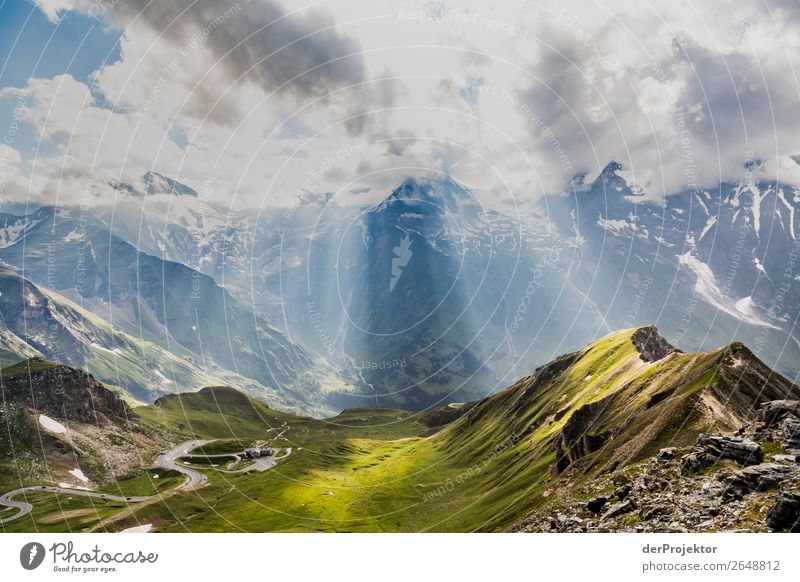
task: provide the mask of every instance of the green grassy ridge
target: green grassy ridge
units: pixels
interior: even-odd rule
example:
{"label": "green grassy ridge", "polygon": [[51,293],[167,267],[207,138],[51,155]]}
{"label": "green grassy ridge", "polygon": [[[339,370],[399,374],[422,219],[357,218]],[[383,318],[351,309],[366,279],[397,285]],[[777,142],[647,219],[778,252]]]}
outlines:
{"label": "green grassy ridge", "polygon": [[[730,382],[734,359],[747,356],[739,344],[700,354],[674,353],[654,363],[643,362],[631,340],[631,329],[598,340],[580,352],[567,355],[499,393],[475,404],[439,432],[411,435],[390,441],[350,436],[338,442],[331,440],[332,429],[310,449],[304,449],[268,473],[232,479],[214,479],[202,495],[223,517],[201,512],[198,507],[187,507],[192,530],[301,531],[459,531],[504,529],[549,501],[562,485],[563,478],[550,476],[550,466],[556,459],[554,443],[575,412],[590,404],[604,403],[604,409],[588,430],[594,432],[619,431],[612,444],[577,460],[568,469],[566,484],[590,480],[597,472],[631,465],[656,453],[662,446],[691,444],[700,431],[732,429],[725,417],[710,416],[697,404],[710,395],[747,393],[763,372],[755,359],[751,371]],[[343,416],[352,425],[364,412],[356,409]],[[370,412],[386,420],[394,411]],[[164,524],[167,530],[184,526]],[[776,396],[768,391],[763,399]]]}
{"label": "green grassy ridge", "polygon": [[154,495],[168,491],[176,487],[185,481],[185,476],[177,471],[167,471],[160,469],[152,469],[147,472],[137,477],[130,479],[117,481],[103,485],[99,490],[100,492],[118,496],[126,496],[141,497]]}
{"label": "green grassy ridge", "polygon": [[296,424],[303,424],[307,419],[271,409],[265,404],[233,388],[223,386],[205,387],[197,392],[187,392],[163,396],[150,406],[139,407],[134,410],[145,423],[157,428],[170,431],[182,437],[193,438],[218,438],[255,439],[265,437],[267,429],[277,429],[290,421]]}
{"label": "green grassy ridge", "polygon": [[[164,397],[154,406],[137,409],[144,420],[170,430],[183,423],[182,435],[226,439],[225,446],[247,439],[293,448],[293,453],[268,472],[236,475],[222,473],[218,468],[204,467],[210,485],[193,492],[180,492],[136,510],[130,517],[107,526],[114,530],[151,521],[162,531],[502,531],[553,500],[560,493],[614,470],[626,470],[664,447],[691,445],[698,432],[730,429],[732,420],[761,400],[785,397],[798,388],[775,376],[744,347],[736,344],[713,351],[694,354],[674,353],[654,363],[643,362],[631,340],[632,329],[604,337],[581,351],[563,356],[498,394],[466,406],[442,428],[431,426],[438,417],[395,410],[350,409],[331,419],[317,420],[278,413],[232,389],[213,387],[194,393]],[[585,430],[593,434],[614,432],[613,442],[572,462],[563,475],[553,476],[549,468],[557,458],[555,445],[567,424],[585,409],[599,410]],[[727,402],[726,414],[715,415],[708,403]]]}
{"label": "green grassy ridge", "polygon": [[[413,413],[401,410],[356,408],[344,410],[336,416],[322,420],[292,415],[274,410],[263,403],[233,388],[221,386],[205,388],[198,392],[164,396],[151,406],[139,407],[135,411],[146,424],[189,438],[229,439],[235,441],[272,440],[275,446],[311,445],[324,440],[340,440],[352,438],[391,440],[434,433],[439,427],[429,426],[440,417],[432,413]],[[283,432],[283,438],[276,440],[276,436]]]}
{"label": "green grassy ridge", "polygon": [[54,368],[59,365],[40,357],[33,357],[15,363],[0,370],[0,378],[7,379],[11,379],[24,375],[26,376],[41,371],[48,370]]}

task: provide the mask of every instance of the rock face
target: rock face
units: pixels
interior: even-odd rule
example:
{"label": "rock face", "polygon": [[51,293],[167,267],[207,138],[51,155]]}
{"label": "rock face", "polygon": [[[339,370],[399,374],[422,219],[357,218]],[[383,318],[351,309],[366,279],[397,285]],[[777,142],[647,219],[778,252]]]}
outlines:
{"label": "rock face", "polygon": [[555,444],[556,454],[556,461],[551,467],[551,474],[558,474],[562,472],[571,464],[579,459],[600,449],[613,435],[613,431],[591,432],[593,423],[603,412],[610,403],[610,397],[593,403],[587,404],[576,410],[565,424]]}
{"label": "rock face", "polygon": [[784,419],[783,428],[784,449],[788,453],[797,455],[800,454],[800,419],[794,417]]}
{"label": "rock face", "polygon": [[793,417],[800,418],[800,401],[794,400],[778,400],[764,403],[759,410],[757,415],[756,420],[761,423],[766,427],[769,427],[779,423],[785,419]]}
{"label": "rock face", "polygon": [[724,459],[733,460],[745,466],[758,464],[763,461],[763,452],[757,443],[738,437],[719,435],[709,435],[701,434],[691,452],[683,458],[683,465],[687,470],[696,471],[712,465],[719,460]]}
{"label": "rock face", "polygon": [[653,362],[664,358],[670,354],[679,351],[662,337],[658,333],[657,329],[653,326],[647,326],[638,329],[632,334],[631,339],[640,355],[640,359],[646,362]]}
{"label": "rock face", "polygon": [[745,468],[722,477],[721,481],[727,486],[724,492],[725,496],[731,498],[740,498],[749,493],[756,491],[766,491],[775,487],[792,476],[796,471],[796,467],[791,465],[775,463],[763,463]]}
{"label": "rock face", "polygon": [[607,502],[607,498],[603,496],[599,496],[587,502],[587,508],[590,512],[594,514],[598,514],[603,508]]}
{"label": "rock face", "polygon": [[3,370],[0,379],[6,400],[14,400],[22,402],[37,412],[63,419],[100,426],[112,423],[125,423],[137,418],[126,403],[115,393],[109,390],[90,374],[81,370],[62,365],[53,365],[39,359],[32,359]]}
{"label": "rock face", "polygon": [[602,516],[601,520],[605,520],[617,517],[632,512],[636,510],[636,506],[631,500],[624,500],[612,505]]}
{"label": "rock face", "polygon": [[766,523],[772,531],[788,531],[794,533],[800,533],[800,495],[788,493],[781,493],[778,497],[775,503],[770,509],[766,518]]}
{"label": "rock face", "polygon": [[777,442],[783,451],[791,451],[797,444],[796,426],[800,423],[800,400],[781,400],[762,403],[752,415],[752,421],[732,434],[700,434],[692,447],[669,447],[661,449],[647,460],[621,471],[587,478],[573,496],[569,492],[548,502],[559,519],[553,519],[546,509],[540,510],[511,528],[517,531],[572,532],[701,532],[705,531],[800,532],[800,466],[796,455],[777,452],[766,454],[764,447],[767,443],[774,452]]}

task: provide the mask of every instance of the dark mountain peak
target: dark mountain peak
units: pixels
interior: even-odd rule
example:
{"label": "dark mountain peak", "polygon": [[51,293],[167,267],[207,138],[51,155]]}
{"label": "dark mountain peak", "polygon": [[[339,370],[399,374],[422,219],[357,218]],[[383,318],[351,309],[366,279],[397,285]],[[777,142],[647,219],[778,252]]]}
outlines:
{"label": "dark mountain peak", "polygon": [[142,177],[142,187],[129,183],[130,182],[113,181],[109,184],[120,194],[126,194],[133,197],[141,197],[157,195],[180,196],[186,196],[194,198],[199,198],[198,193],[192,188],[173,179],[153,171],[148,171]]}
{"label": "dark mountain peak", "polygon": [[612,160],[605,167],[602,171],[601,174],[602,177],[610,177],[615,176],[618,171],[626,169],[624,165],[616,161]]}
{"label": "dark mountain peak", "polygon": [[144,174],[142,178],[145,185],[145,190],[148,195],[161,194],[165,194],[177,196],[188,196],[198,198],[198,193],[193,189],[175,180],[153,171],[149,171]]}
{"label": "dark mountain peak", "polygon": [[637,328],[631,336],[631,340],[638,352],[641,360],[647,362],[652,362],[660,360],[675,352],[681,352],[659,334],[655,326],[650,325]]}
{"label": "dark mountain peak", "polygon": [[470,191],[447,175],[430,175],[419,177],[407,177],[390,195],[381,205],[399,201],[412,204],[416,202],[429,203],[448,210],[452,210],[467,205],[475,204],[476,200]]}
{"label": "dark mountain peak", "polygon": [[38,357],[34,357],[8,367],[0,371],[0,380],[5,399],[22,401],[32,410],[66,420],[96,425],[123,424],[136,418],[129,407],[118,394],[109,390],[86,371],[68,366],[57,364]]}
{"label": "dark mountain peak", "polygon": [[593,191],[597,188],[605,189],[606,187],[610,186],[619,191],[627,185],[626,180],[619,173],[625,171],[626,167],[622,164],[616,161],[612,160],[597,174],[592,171],[583,172],[578,174],[573,177],[572,182],[574,187],[577,192],[582,192]]}

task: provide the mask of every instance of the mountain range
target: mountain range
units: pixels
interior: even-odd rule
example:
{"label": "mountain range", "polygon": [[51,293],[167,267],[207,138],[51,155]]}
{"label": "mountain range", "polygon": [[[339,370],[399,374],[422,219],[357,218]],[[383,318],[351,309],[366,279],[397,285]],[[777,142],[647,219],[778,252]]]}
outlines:
{"label": "mountain range", "polygon": [[[715,191],[684,192],[653,203],[624,167],[612,162],[597,177],[579,176],[570,194],[544,197],[524,218],[485,207],[477,194],[446,176],[408,178],[377,204],[359,207],[307,202],[289,210],[231,211],[203,201],[204,194],[162,175],[148,172],[138,186],[119,184],[116,200],[89,208],[43,208],[24,216],[0,216],[0,262],[41,292],[109,328],[107,333],[126,334],[126,342],[82,340],[84,360],[104,360],[102,368],[93,368],[67,349],[39,345],[11,312],[3,329],[5,362],[36,354],[89,369],[147,403],[166,393],[213,383],[236,384],[282,409],[324,416],[349,407],[395,407],[419,410],[486,397],[533,368],[616,329],[655,322],[668,340],[688,350],[708,350],[739,340],[751,345],[759,358],[791,378],[800,371],[800,348],[793,331],[800,304],[795,264],[800,196],[794,187],[765,183],[721,184]],[[132,354],[120,372],[112,369],[115,350],[142,343],[161,348],[164,361],[151,366]]]}

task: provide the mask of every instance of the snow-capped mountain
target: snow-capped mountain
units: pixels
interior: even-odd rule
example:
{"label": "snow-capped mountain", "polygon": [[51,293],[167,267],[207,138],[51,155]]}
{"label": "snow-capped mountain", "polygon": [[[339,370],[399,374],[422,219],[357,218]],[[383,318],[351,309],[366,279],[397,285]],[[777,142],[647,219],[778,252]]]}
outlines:
{"label": "snow-capped mountain", "polygon": [[[319,207],[315,216],[294,214],[276,236],[258,236],[252,257],[253,283],[261,295],[276,298],[285,330],[337,366],[360,379],[361,391],[340,395],[341,406],[394,406],[421,409],[443,402],[470,400],[494,391],[515,374],[549,358],[598,331],[593,317],[581,317],[568,326],[559,321],[566,304],[573,304],[576,313],[588,312],[579,292],[551,273],[568,271],[571,242],[540,223],[526,224],[483,208],[468,189],[446,177],[405,180],[381,202],[367,208]],[[279,232],[266,224],[253,229],[256,233]]]}
{"label": "snow-capped mountain", "polygon": [[[243,270],[246,266],[242,261],[252,241],[249,212],[237,212],[205,202],[194,189],[155,172],[147,172],[138,185],[123,183],[116,184],[117,196],[93,207],[91,213],[113,234],[129,242],[142,251],[160,258],[181,263],[220,281],[224,280],[226,263],[230,272]],[[237,290],[238,277],[227,286]]]}
{"label": "snow-capped mountain", "polygon": [[800,195],[796,187],[772,183],[721,183],[717,189],[686,192],[667,197],[662,204],[649,202],[628,185],[623,168],[612,163],[590,186],[568,198],[550,199],[550,208],[558,208],[552,219],[561,231],[581,241],[581,259],[571,278],[603,307],[603,314],[612,325],[654,322],[669,340],[688,350],[711,348],[736,339],[754,346],[766,362],[793,377],[800,369],[800,354],[794,324],[800,312],[797,263]]}
{"label": "snow-capped mountain", "polygon": [[[246,315],[277,342],[270,369],[284,378],[295,377],[283,368],[300,352],[304,370],[317,360],[328,366],[305,395],[335,409],[357,406],[429,407],[441,402],[474,399],[491,392],[542,363],[617,329],[655,323],[669,340],[685,350],[711,349],[738,339],[752,346],[767,363],[790,376],[800,371],[800,350],[792,327],[799,314],[797,261],[800,196],[796,188],[770,183],[722,184],[715,190],[679,193],[660,204],[650,202],[623,166],[612,162],[595,179],[583,181],[570,196],[549,196],[539,200],[537,213],[520,220],[483,207],[469,189],[446,177],[407,179],[375,205],[360,208],[313,202],[288,209],[232,213],[209,204],[168,178],[150,176],[147,189],[118,196],[113,205],[94,209],[99,222],[91,223],[93,292],[62,284],[61,292],[125,329],[141,325],[141,333],[179,344],[227,369],[240,368],[260,334],[222,332],[220,326],[204,325],[212,334],[194,342],[195,331],[164,320],[169,312],[181,322],[192,302],[160,300],[162,285],[171,291],[200,281],[227,290],[202,306],[208,312],[224,313],[233,300],[241,330]],[[34,241],[44,210],[27,217],[4,216],[6,247],[0,253],[11,264],[22,259],[12,253]],[[68,245],[77,245],[83,235],[64,212],[53,235]],[[140,277],[136,284],[117,285],[122,275],[104,276],[102,265],[108,262]],[[236,336],[239,347],[233,353],[216,339]],[[25,268],[45,270],[46,265],[33,253]],[[253,368],[244,374],[265,381]]]}

